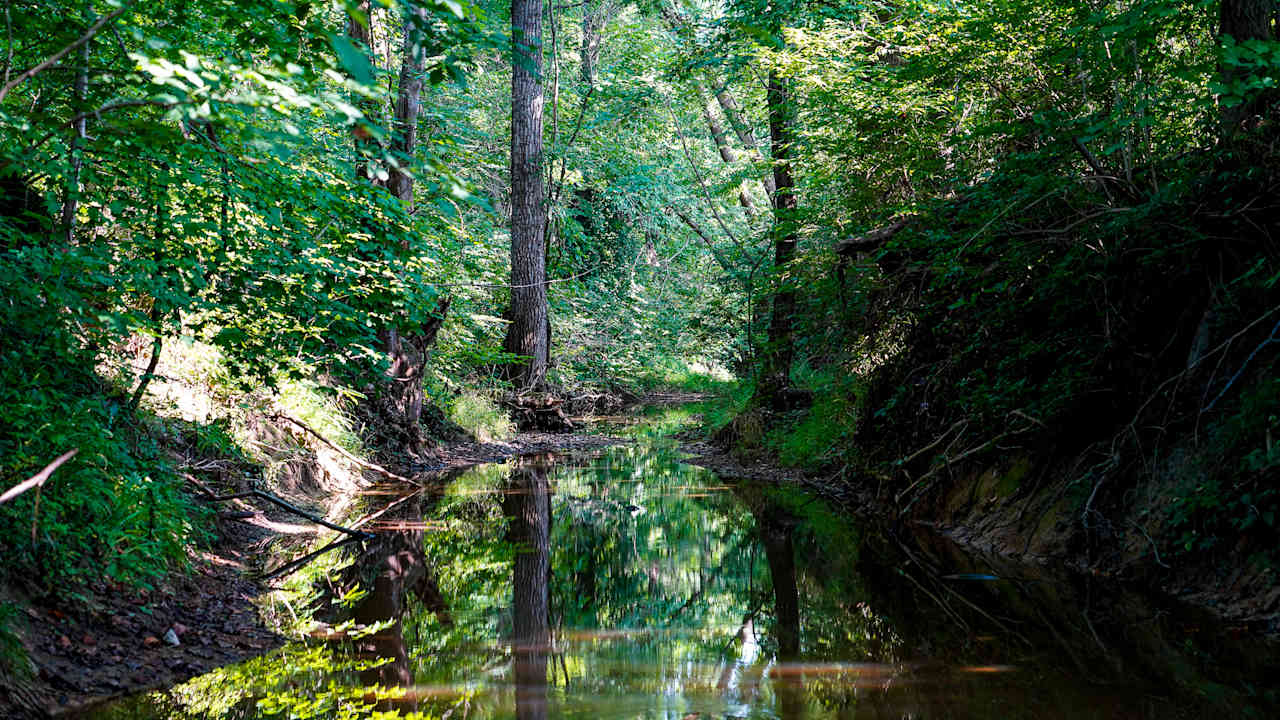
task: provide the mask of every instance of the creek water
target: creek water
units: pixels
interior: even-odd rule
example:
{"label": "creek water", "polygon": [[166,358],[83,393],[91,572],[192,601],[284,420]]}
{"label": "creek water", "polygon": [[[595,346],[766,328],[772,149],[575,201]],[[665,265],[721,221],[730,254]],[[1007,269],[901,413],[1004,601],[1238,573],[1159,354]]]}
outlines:
{"label": "creek water", "polygon": [[831,509],[824,501],[797,490],[753,486],[682,463],[676,443],[639,434],[636,443],[587,454],[530,456],[441,478],[435,490],[403,498],[372,525],[378,537],[309,580],[327,589],[317,606],[329,629],[255,660],[219,670],[176,687],[114,703],[88,715],[95,720],[301,718],[573,718],[681,720],[724,718],[1092,718],[1277,717],[1275,646],[1114,581],[972,555],[934,534],[886,530]]}

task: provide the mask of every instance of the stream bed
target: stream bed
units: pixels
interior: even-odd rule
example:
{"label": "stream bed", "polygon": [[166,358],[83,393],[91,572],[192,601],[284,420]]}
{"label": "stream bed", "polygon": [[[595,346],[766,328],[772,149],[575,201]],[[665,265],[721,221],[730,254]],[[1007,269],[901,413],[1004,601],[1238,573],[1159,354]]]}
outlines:
{"label": "stream bed", "polygon": [[204,675],[173,688],[116,702],[83,716],[95,720],[302,718],[562,718],[684,720],[722,718],[1094,718],[1277,717],[1276,646],[1115,581],[980,557],[925,531],[891,533],[836,511],[802,491],[752,486],[680,462],[678,446],[669,440],[641,438],[636,443],[585,454],[528,456],[508,463],[478,466],[440,480],[435,490],[375,502],[391,508],[368,526],[377,536],[324,573],[318,613],[325,628],[262,657]]}

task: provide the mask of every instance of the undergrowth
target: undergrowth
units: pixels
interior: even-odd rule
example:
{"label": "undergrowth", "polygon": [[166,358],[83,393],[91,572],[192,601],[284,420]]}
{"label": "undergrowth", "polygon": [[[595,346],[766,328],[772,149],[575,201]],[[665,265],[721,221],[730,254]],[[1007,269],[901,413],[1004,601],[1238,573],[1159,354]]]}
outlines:
{"label": "undergrowth", "polygon": [[446,415],[449,420],[462,428],[479,442],[485,443],[500,440],[510,439],[515,433],[515,427],[506,411],[497,404],[486,394],[478,390],[465,390],[446,404]]}

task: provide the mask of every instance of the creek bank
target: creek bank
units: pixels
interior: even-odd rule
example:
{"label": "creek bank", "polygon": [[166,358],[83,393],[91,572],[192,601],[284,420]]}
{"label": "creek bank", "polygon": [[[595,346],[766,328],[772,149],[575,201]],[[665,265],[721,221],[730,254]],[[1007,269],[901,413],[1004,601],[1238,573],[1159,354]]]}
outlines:
{"label": "creek bank", "polygon": [[[903,510],[881,481],[851,482],[843,470],[787,468],[763,451],[747,457],[717,441],[702,441],[696,433],[681,433],[682,449],[690,455],[685,462],[710,469],[725,477],[801,487],[849,513],[894,529],[906,525],[939,534],[966,550],[1006,562],[1061,568],[1156,592],[1174,602],[1208,613],[1237,635],[1252,634],[1271,642],[1280,641],[1280,586],[1273,568],[1241,558],[1239,563],[1225,564],[1213,559],[1168,562],[1153,552],[1154,540],[1134,522],[1129,523],[1128,532],[1107,538],[1115,545],[1100,552],[1097,538],[1080,525],[1078,514],[1066,511],[1070,501],[1048,484],[1049,491],[1016,495],[1008,492],[1002,482],[1011,470],[1007,466],[982,468],[959,475],[946,491]],[[1026,458],[1012,460],[1013,472],[1026,472]]]}
{"label": "creek bank", "polygon": [[[30,677],[9,680],[12,685],[0,699],[0,716],[7,718],[35,718],[71,714],[117,697],[169,686],[223,665],[238,662],[282,645],[285,639],[264,626],[253,601],[265,588],[245,573],[272,532],[262,525],[223,519],[218,524],[219,540],[209,549],[194,551],[190,571],[164,578],[148,591],[107,582],[96,582],[74,593],[26,601],[17,629],[28,657]],[[265,508],[241,507],[263,519]],[[166,635],[180,643],[172,646]]]}

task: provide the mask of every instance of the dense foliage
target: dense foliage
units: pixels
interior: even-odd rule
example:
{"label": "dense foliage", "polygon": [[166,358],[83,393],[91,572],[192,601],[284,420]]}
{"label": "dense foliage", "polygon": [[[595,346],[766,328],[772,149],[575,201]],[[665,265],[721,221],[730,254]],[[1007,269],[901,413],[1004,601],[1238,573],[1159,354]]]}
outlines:
{"label": "dense foliage", "polygon": [[[1251,38],[1222,32],[1231,10],[1250,0],[905,0],[889,3],[595,1],[546,7],[543,40],[545,226],[553,385],[572,395],[589,387],[649,385],[687,376],[692,366],[739,375],[737,436],[777,452],[784,461],[888,477],[891,491],[928,491],[944,467],[1015,451],[1074,468],[1055,481],[1089,513],[1159,474],[1169,482],[1171,529],[1185,549],[1204,549],[1238,531],[1256,548],[1273,542],[1280,500],[1269,483],[1277,469],[1275,355],[1275,89],[1280,52],[1270,20]],[[147,576],[178,560],[205,523],[181,485],[184,447],[244,417],[210,412],[182,426],[149,383],[184,363],[157,367],[152,358],[204,353],[218,369],[183,380],[234,405],[304,379],[314,392],[368,401],[381,392],[387,336],[413,337],[449,309],[421,381],[429,401],[477,431],[510,432],[493,407],[509,305],[511,9],[501,3],[235,0],[201,3],[17,0],[6,4],[0,131],[0,478],[12,487],[70,448],[80,452],[42,488],[0,506],[5,572],[53,581],[103,569],[117,577]],[[397,92],[411,79],[425,82],[413,128],[401,126]],[[762,408],[750,388],[762,368],[794,386]],[[381,430],[340,419],[341,431],[374,443]],[[408,199],[389,190],[394,178],[412,178]]]}

